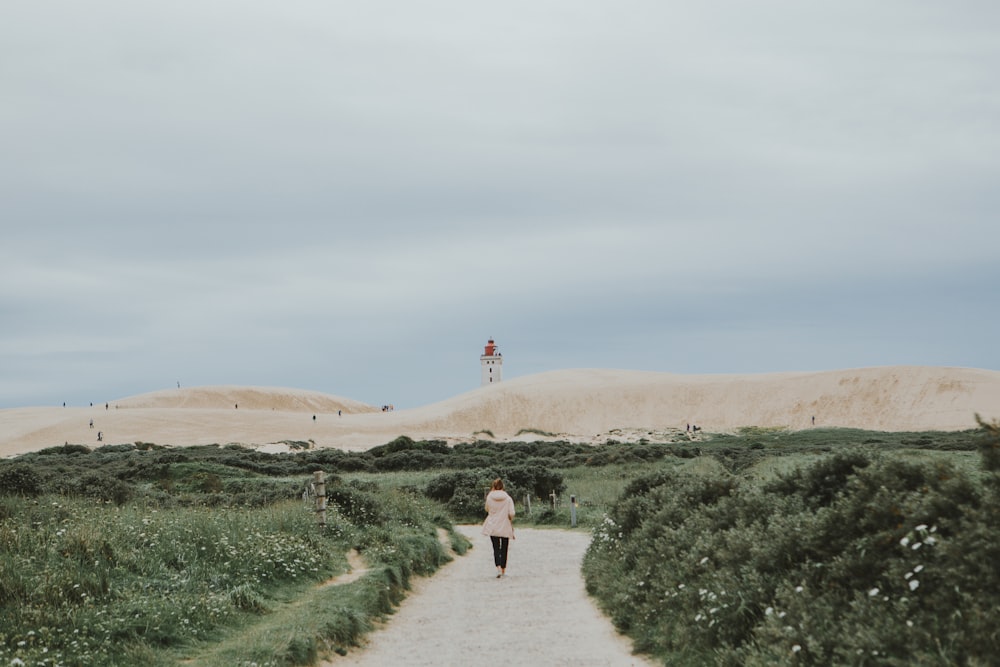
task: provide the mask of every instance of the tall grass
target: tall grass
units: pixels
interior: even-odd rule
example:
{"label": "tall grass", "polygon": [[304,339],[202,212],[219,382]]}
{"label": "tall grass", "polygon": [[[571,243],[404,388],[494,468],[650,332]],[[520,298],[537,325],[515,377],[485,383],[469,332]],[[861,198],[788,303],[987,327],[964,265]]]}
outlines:
{"label": "tall grass", "polygon": [[[158,507],[52,496],[0,499],[0,664],[65,665],[129,665],[172,661],[165,653],[220,640],[232,628],[247,627],[283,609],[289,596],[303,595],[319,582],[347,569],[346,551],[357,547],[376,569],[371,580],[354,584],[354,591],[329,590],[322,597],[323,607],[343,607],[338,596],[372,595],[378,602],[342,614],[352,632],[362,632],[371,617],[386,613],[402,596],[412,573],[429,573],[448,558],[435,533],[440,514],[429,501],[393,493],[372,497],[372,521],[361,515],[345,518],[333,505],[328,514],[329,529],[321,531],[301,501],[285,501],[263,508]],[[320,649],[324,642],[353,642],[358,636],[325,626],[294,634],[294,641]],[[288,664],[303,664],[290,649]]]}

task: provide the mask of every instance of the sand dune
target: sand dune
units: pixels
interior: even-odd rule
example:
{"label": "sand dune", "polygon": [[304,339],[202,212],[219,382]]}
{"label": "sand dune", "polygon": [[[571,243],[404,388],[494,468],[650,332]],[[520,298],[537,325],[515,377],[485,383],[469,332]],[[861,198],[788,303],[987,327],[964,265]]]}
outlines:
{"label": "sand dune", "polygon": [[285,441],[313,441],[316,446],[359,450],[387,442],[400,435],[458,442],[482,437],[500,440],[554,438],[585,442],[624,441],[677,433],[693,423],[710,432],[728,431],[743,426],[777,426],[799,429],[818,427],[856,427],[883,431],[974,429],[976,412],[990,419],[1000,417],[1000,371],[963,368],[897,366],[830,371],[744,375],[681,375],[652,372],[588,369],[557,371],[511,379],[423,407],[386,413],[375,407],[341,397],[295,389],[229,386],[184,388],[155,392],[85,408],[19,408],[0,410],[0,455],[16,454],[66,442],[96,445],[99,430],[105,445],[140,441],[171,445],[239,443],[266,446]]}

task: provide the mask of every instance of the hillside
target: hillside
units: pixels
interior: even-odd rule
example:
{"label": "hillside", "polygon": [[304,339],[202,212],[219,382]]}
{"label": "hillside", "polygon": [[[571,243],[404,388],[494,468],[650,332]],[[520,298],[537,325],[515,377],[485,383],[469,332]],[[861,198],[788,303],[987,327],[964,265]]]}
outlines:
{"label": "hillside", "polygon": [[987,418],[1000,418],[1000,371],[961,368],[898,366],[815,372],[738,375],[681,375],[653,372],[587,369],[556,371],[512,379],[419,408],[389,412],[350,399],[297,389],[229,386],[187,388],[154,392],[88,408],[20,408],[0,410],[0,454],[9,455],[67,442],[96,445],[99,430],[105,444],[141,441],[173,445],[242,443],[264,445],[286,441],[311,441],[320,446],[363,450],[402,435],[458,441],[487,437],[497,440],[551,438],[598,443],[610,438],[624,441],[685,431],[689,423],[712,433],[748,426],[804,428],[819,427],[848,427],[893,431],[926,430],[961,430],[975,427],[976,412]]}

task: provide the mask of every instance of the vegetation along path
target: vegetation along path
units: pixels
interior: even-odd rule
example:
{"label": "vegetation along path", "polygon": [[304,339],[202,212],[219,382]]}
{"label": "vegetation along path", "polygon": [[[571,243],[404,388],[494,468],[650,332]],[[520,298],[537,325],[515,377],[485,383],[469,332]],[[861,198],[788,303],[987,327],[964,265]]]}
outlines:
{"label": "vegetation along path", "polygon": [[474,548],[427,579],[413,579],[414,589],[385,626],[369,635],[366,648],[354,650],[344,657],[333,656],[323,667],[357,667],[405,664],[409,667],[475,664],[485,660],[498,665],[650,666],[654,663],[632,654],[630,640],[618,634],[586,593],[579,566],[591,537],[586,533],[552,529],[517,529],[517,539],[511,543],[507,577],[496,579],[489,539],[479,533],[479,526],[459,526],[459,530],[473,542]]}

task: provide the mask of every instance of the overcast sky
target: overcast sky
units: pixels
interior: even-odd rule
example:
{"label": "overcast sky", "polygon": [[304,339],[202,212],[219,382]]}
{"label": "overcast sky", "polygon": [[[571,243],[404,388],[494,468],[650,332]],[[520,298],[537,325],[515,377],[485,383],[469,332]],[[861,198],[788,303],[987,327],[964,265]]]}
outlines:
{"label": "overcast sky", "polygon": [[985,1],[591,1],[261,1],[8,0],[0,27],[0,407],[96,403],[169,387],[226,384],[297,387],[403,408],[425,405],[478,387],[482,346],[493,336],[504,356],[505,379],[564,368],[615,368],[690,373],[740,373],[911,364],[1000,368],[1000,3]]}

